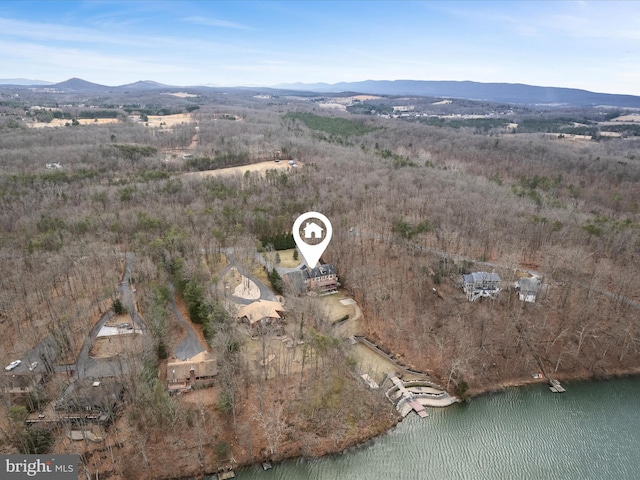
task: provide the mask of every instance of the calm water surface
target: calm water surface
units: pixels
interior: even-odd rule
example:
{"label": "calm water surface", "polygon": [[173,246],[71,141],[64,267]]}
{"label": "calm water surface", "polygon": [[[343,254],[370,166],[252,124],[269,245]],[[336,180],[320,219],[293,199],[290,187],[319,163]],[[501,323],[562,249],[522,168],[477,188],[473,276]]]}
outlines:
{"label": "calm water surface", "polygon": [[298,459],[276,464],[272,470],[264,472],[259,466],[235,471],[238,480],[276,480],[328,479],[370,480],[391,478],[410,479],[640,479],[640,377],[597,382],[566,383],[567,393],[554,395],[543,385],[513,389],[475,399],[471,403],[440,409],[429,409],[429,418],[420,419],[412,413],[394,430],[366,445],[344,454],[315,460]]}

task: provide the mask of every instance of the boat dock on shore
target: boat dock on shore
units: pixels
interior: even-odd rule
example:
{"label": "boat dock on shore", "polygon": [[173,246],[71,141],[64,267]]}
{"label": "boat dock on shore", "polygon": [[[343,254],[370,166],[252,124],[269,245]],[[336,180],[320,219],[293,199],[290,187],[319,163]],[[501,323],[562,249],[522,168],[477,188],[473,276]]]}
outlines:
{"label": "boat dock on shore", "polygon": [[403,402],[412,407],[403,414],[404,417],[412,409],[422,418],[429,416],[425,410],[423,405],[416,400],[415,394],[406,389],[402,381],[394,374],[389,374],[389,378],[397,388],[401,396],[401,400],[397,403],[399,408]]}
{"label": "boat dock on shore", "polygon": [[552,392],[557,393],[563,393],[567,391],[562,386],[559,381],[551,378],[549,378],[549,388]]}

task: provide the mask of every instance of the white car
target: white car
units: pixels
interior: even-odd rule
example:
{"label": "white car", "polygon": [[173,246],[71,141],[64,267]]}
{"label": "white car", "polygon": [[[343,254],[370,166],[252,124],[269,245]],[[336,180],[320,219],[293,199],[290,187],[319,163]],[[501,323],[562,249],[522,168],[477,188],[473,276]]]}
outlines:
{"label": "white car", "polygon": [[9,365],[8,364],[5,368],[6,371],[10,371],[22,364],[21,360],[14,360],[16,361],[12,361]]}

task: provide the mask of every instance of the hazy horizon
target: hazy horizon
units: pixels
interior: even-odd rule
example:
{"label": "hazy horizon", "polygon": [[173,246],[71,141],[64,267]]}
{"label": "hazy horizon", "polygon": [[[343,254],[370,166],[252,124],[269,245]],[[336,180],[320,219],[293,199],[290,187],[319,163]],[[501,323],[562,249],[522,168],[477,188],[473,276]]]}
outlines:
{"label": "hazy horizon", "polygon": [[516,83],[539,86],[574,88],[595,92],[640,95],[640,37],[634,21],[640,16],[640,3],[620,1],[497,2],[433,1],[366,2],[342,1],[272,2],[232,1],[100,2],[78,1],[4,1],[0,21],[0,78],[22,78],[57,83],[75,77],[112,87],[146,79],[174,86],[204,85],[219,86],[270,86],[295,83],[332,83],[372,80],[427,80],[474,81],[484,83]]}

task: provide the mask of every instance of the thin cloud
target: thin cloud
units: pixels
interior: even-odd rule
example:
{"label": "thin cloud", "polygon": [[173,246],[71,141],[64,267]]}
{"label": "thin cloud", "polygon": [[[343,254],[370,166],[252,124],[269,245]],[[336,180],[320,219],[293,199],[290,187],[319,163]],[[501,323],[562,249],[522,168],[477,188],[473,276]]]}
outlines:
{"label": "thin cloud", "polygon": [[253,30],[253,28],[239,23],[223,20],[209,17],[193,16],[182,18],[182,21],[187,23],[201,25],[206,26],[228,28],[232,29],[245,30]]}

